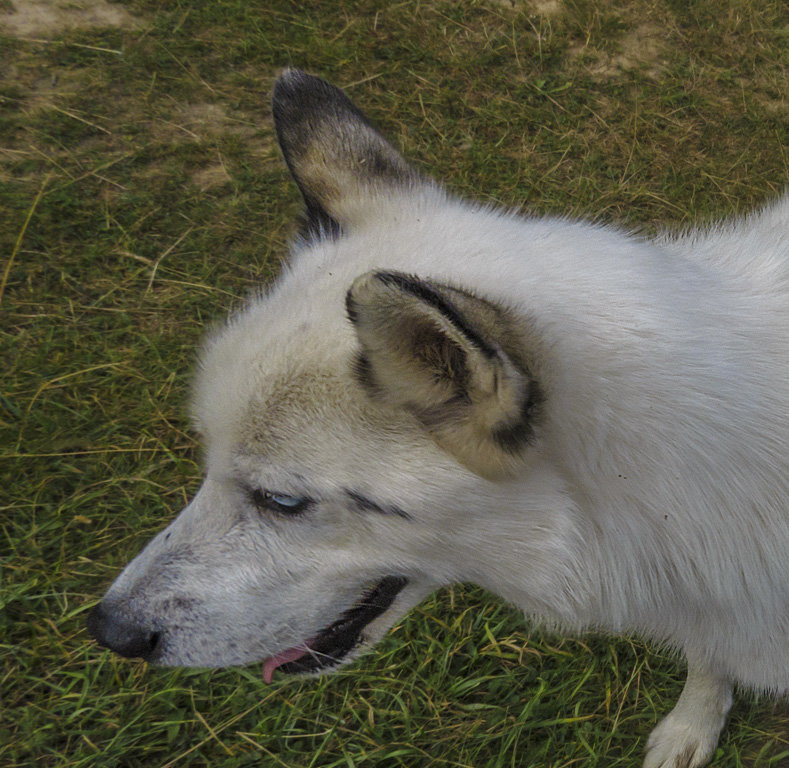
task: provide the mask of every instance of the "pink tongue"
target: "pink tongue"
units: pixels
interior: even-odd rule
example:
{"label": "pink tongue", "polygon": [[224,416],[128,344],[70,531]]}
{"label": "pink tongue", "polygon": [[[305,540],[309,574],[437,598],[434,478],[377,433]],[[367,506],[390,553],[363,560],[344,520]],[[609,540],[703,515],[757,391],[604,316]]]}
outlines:
{"label": "pink tongue", "polygon": [[309,649],[306,645],[301,645],[286,650],[265,660],[263,668],[263,676],[264,682],[268,684],[272,682],[274,671],[279,667],[285,664],[299,659],[308,653]]}

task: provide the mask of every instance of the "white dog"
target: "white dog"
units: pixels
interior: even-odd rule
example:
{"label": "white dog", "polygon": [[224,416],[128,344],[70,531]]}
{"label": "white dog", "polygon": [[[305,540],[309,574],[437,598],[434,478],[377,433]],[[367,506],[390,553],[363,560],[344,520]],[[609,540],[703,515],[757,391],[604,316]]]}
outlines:
{"label": "white dog", "polygon": [[650,735],[647,767],[694,768],[710,758],[730,707],[732,686],[786,693],[789,682],[789,197],[739,222],[652,242],[605,227],[552,218],[529,219],[456,200],[405,162],[339,89],[298,71],[287,71],[276,84],[273,107],[281,148],[305,200],[307,217],[290,265],[273,288],[238,313],[206,343],[194,395],[194,417],[206,446],[206,479],[195,500],[126,567],[88,619],[94,638],[119,653],[166,665],[235,665],[265,659],[264,673],[329,670],[379,639],[397,619],[442,584],[473,581],[556,626],[637,633],[684,652],[689,678],[677,705]]}

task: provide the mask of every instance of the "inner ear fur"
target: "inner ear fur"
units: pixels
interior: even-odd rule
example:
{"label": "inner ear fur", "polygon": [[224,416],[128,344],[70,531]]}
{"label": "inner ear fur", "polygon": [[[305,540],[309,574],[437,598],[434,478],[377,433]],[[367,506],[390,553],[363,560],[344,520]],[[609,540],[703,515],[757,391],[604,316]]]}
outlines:
{"label": "inner ear fur", "polygon": [[512,474],[521,466],[526,449],[534,439],[535,422],[543,394],[532,374],[521,322],[508,310],[454,287],[438,284],[398,272],[374,271],[356,278],[346,297],[347,313],[355,328],[361,348],[356,364],[357,377],[371,395],[412,412],[441,447],[478,474],[493,479]]}

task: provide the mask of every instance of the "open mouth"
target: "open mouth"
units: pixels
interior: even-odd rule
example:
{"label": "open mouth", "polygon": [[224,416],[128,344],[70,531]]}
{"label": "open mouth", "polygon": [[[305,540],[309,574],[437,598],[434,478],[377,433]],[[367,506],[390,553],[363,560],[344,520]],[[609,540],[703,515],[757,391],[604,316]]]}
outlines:
{"label": "open mouth", "polygon": [[407,585],[407,579],[400,576],[389,576],[380,581],[362,596],[357,605],[343,613],[341,617],[302,645],[293,647],[265,660],[263,672],[264,681],[270,683],[276,669],[288,674],[314,672],[336,665],[358,644],[361,633],[365,627],[389,608],[398,594]]}

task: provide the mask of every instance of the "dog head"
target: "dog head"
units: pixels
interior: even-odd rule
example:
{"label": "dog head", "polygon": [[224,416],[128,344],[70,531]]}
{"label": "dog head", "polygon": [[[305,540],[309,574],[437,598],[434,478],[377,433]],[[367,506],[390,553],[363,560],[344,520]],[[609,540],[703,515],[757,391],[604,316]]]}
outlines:
{"label": "dog head", "polygon": [[[492,214],[457,203],[402,159],[340,90],[302,73],[289,70],[276,83],[272,108],[283,154],[305,199],[306,221],[292,261],[276,285],[234,317],[207,341],[195,385],[193,413],[205,444],[206,480],[192,503],[127,566],[89,617],[89,630],[99,642],[126,656],[139,656],[158,664],[213,666],[266,660],[264,671],[319,671],[338,666],[378,639],[404,613],[440,585],[459,580],[484,581],[476,565],[487,558],[486,573],[492,571],[508,524],[492,522],[515,507],[512,475],[532,474],[529,502],[517,501],[520,516],[534,515],[533,531],[519,555],[548,563],[555,557],[556,527],[544,517],[557,491],[549,473],[541,471],[538,446],[544,398],[539,347],[521,315],[452,283],[445,261],[470,248],[479,259],[487,234],[473,235],[476,217],[487,227]],[[529,588],[539,602],[540,583]]]}

